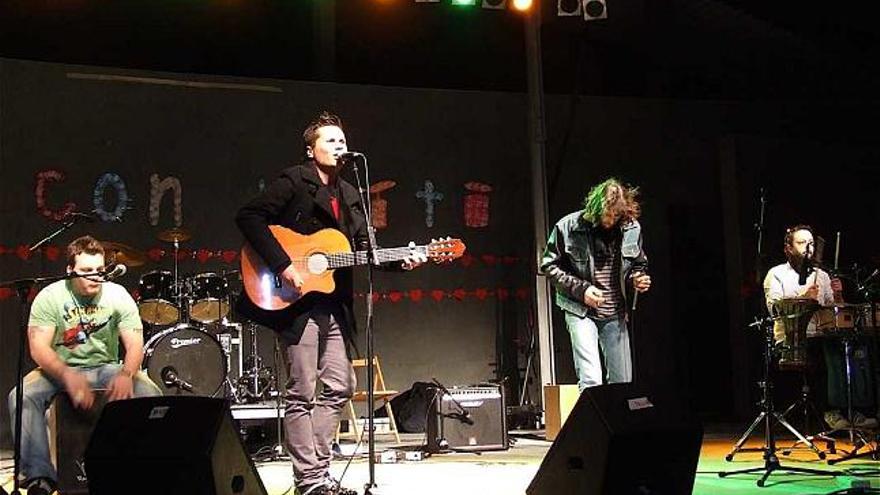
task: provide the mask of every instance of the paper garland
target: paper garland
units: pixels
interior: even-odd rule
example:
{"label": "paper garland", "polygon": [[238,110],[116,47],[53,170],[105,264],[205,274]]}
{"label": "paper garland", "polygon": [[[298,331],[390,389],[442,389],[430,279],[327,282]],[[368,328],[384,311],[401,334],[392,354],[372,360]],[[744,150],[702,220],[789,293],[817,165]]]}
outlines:
{"label": "paper garland", "polygon": [[[99,178],[96,184],[93,194],[94,213],[98,215],[103,221],[121,221],[124,213],[129,207],[129,197],[123,179],[118,175],[114,173],[106,173]],[[117,202],[116,207],[113,212],[109,212],[105,209],[104,200],[104,191],[108,185],[115,189]]]}
{"label": "paper garland", "polygon": [[442,192],[436,191],[434,184],[431,180],[425,180],[423,190],[417,192],[416,197],[425,201],[425,223],[427,227],[433,227],[434,223],[435,209],[435,203],[442,201],[444,196]]}
{"label": "paper garland", "polygon": [[176,227],[180,227],[183,223],[182,204],[182,187],[180,181],[176,177],[170,176],[165,178],[160,181],[158,174],[151,174],[150,179],[151,187],[149,209],[149,220],[151,225],[156,226],[159,224],[160,207],[162,198],[167,190],[171,189],[174,193],[173,203],[174,211],[174,222]]}
{"label": "paper garland", "polygon": [[56,170],[44,170],[36,173],[35,195],[37,211],[43,216],[58,221],[62,220],[66,215],[76,210],[77,205],[72,202],[66,202],[60,210],[51,210],[46,200],[47,189],[47,182],[60,182],[64,180],[65,176],[63,172]]}

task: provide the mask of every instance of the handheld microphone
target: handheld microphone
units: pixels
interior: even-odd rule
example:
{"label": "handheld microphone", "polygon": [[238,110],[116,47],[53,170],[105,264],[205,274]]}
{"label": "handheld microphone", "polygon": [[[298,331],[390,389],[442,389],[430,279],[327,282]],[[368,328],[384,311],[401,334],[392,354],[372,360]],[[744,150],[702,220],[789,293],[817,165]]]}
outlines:
{"label": "handheld microphone", "polygon": [[799,266],[798,273],[798,285],[805,285],[807,282],[807,278],[812,268],[812,257],[811,244],[808,244],[803,258]]}
{"label": "handheld microphone", "polygon": [[120,263],[115,265],[112,270],[106,271],[102,274],[103,281],[109,281],[122,276],[128,271],[126,265]]}
{"label": "handheld microphone", "polygon": [[168,387],[176,387],[182,390],[192,392],[193,388],[192,384],[182,379],[178,376],[177,371],[173,366],[166,366],[160,372],[164,384]]}

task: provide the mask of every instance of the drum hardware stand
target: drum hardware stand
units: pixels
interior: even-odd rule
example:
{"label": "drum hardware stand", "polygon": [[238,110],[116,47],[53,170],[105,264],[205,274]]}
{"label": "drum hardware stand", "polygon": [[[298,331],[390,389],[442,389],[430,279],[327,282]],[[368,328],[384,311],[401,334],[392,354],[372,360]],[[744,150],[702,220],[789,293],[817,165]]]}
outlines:
{"label": "drum hardware stand", "polygon": [[[801,396],[786,409],[782,414],[783,418],[787,417],[790,413],[798,409],[803,412],[805,430],[810,431],[810,422],[811,418],[818,419],[817,424],[822,425],[823,419],[816,408],[811,396],[811,391],[807,379],[806,370],[804,370],[802,375],[803,381],[801,391]],[[811,441],[818,440],[824,441],[826,445],[826,451],[831,454],[836,454],[836,440],[823,431],[814,435],[808,435],[805,438]],[[789,455],[794,449],[810,449],[808,445],[801,446],[802,442],[798,440],[791,446],[782,451],[783,455]]]}
{"label": "drum hardware stand", "polygon": [[[870,457],[876,460],[880,460],[880,450],[877,445],[878,441],[876,433],[873,446],[861,430],[854,427],[852,423],[853,416],[852,383],[852,345],[855,335],[847,335],[843,337],[846,371],[847,397],[847,416],[850,426],[836,431],[848,430],[850,441],[853,445],[853,450],[840,458],[829,460],[827,464],[832,465],[852,459]],[[863,453],[857,453],[860,449],[867,445],[871,447]]]}
{"label": "drum hardware stand", "polygon": [[[733,460],[734,455],[741,451],[758,451],[763,452],[764,466],[717,473],[720,478],[735,474],[764,472],[757,481],[757,486],[764,487],[767,479],[774,471],[779,471],[832,476],[837,476],[836,472],[796,467],[782,466],[776,454],[777,449],[772,419],[784,426],[806,445],[810,447],[820,458],[824,460],[825,454],[786,421],[781,414],[775,411],[773,401],[772,365],[775,345],[772,324],[778,317],[757,318],[749,327],[757,327],[764,330],[765,345],[764,354],[764,380],[758,383],[762,390],[762,397],[761,402],[762,410],[745,433],[739,440],[732,451],[725,458],[728,462]],[[765,443],[762,448],[743,448],[743,446],[757,426],[764,423]]]}
{"label": "drum hardware stand", "polygon": [[[276,435],[276,442],[271,448],[271,453],[264,457],[260,457],[259,462],[263,462],[286,461],[290,460],[290,455],[288,454],[284,445],[283,434],[283,395],[276,384],[279,376],[279,360],[280,350],[277,337],[274,341],[273,358],[274,375],[267,386],[270,393],[273,389],[275,393],[274,410],[275,408]],[[253,329],[256,326],[251,324]]]}
{"label": "drum hardware stand", "polygon": [[256,324],[250,322],[248,329],[250,336],[250,353],[244,361],[246,365],[247,369],[242,371],[241,376],[238,381],[238,396],[243,401],[250,399],[256,402],[260,402],[271,389],[273,385],[274,377],[261,384],[262,372],[272,369],[262,366],[262,359],[258,353],[256,334]]}

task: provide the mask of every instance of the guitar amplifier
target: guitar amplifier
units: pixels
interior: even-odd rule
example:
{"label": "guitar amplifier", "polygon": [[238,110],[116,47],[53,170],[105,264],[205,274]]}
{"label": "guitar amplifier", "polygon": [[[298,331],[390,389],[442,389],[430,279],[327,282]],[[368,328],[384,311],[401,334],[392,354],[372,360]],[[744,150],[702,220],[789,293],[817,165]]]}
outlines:
{"label": "guitar amplifier", "polygon": [[477,386],[475,387],[455,388],[444,390],[438,389],[428,409],[427,434],[427,450],[434,453],[449,449],[457,451],[476,451],[505,450],[509,448],[503,387],[493,386]]}

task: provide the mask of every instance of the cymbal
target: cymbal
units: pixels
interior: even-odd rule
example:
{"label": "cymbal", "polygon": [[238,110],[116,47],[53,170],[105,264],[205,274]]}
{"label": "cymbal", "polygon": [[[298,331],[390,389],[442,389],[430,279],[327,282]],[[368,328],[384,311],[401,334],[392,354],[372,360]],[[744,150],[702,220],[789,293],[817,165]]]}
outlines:
{"label": "cymbal", "polygon": [[192,238],[192,234],[186,229],[178,227],[162,231],[157,234],[157,238],[162,241],[169,242],[178,242],[187,241]]}
{"label": "cymbal", "polygon": [[101,243],[109,257],[112,256],[115,262],[124,264],[130,267],[135,267],[144,265],[147,261],[146,254],[132,247],[125,244],[109,241],[105,241]]}

